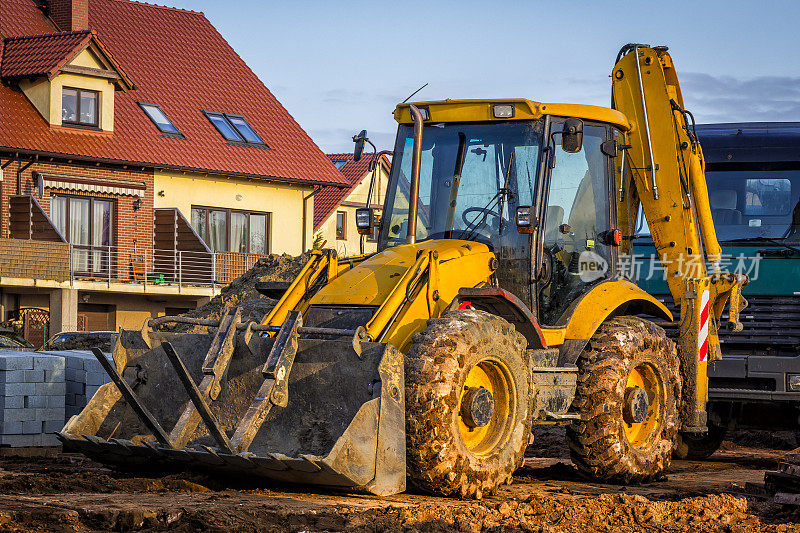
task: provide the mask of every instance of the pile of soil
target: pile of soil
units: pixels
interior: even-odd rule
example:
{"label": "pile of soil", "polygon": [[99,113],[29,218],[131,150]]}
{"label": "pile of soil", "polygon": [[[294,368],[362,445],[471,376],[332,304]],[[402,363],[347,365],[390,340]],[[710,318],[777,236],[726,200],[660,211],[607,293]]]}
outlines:
{"label": "pile of soil", "polygon": [[[207,319],[220,319],[230,308],[241,307],[243,311],[243,319],[258,321],[275,306],[276,300],[261,295],[255,288],[257,281],[281,281],[288,282],[293,281],[311,256],[308,252],[297,256],[272,254],[265,258],[259,260],[253,267],[224,287],[219,294],[203,305],[182,315],[187,317]],[[185,325],[167,325],[160,328],[165,331],[192,331],[196,329]]]}
{"label": "pile of soil", "polygon": [[114,344],[116,343],[117,333],[100,333],[88,332],[90,333],[71,334],[63,335],[64,338],[46,346],[46,349],[55,351],[66,350],[90,350],[95,347],[99,347],[101,351],[109,353],[113,351]]}

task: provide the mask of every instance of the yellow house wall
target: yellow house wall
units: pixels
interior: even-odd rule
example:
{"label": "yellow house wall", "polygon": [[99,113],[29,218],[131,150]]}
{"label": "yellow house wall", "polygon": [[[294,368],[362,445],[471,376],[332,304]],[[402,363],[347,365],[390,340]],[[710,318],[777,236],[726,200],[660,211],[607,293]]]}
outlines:
{"label": "yellow house wall", "polygon": [[64,86],[99,91],[99,106],[100,114],[99,121],[102,131],[113,131],[114,123],[114,85],[105,79],[87,77],[64,73],[56,76],[51,80],[50,101],[49,107],[50,113],[50,124],[60,126],[62,122],[61,112],[62,108],[62,90]]}
{"label": "yellow house wall", "polygon": [[178,208],[187,220],[191,220],[191,206],[215,207],[266,212],[271,213],[270,222],[269,248],[272,253],[285,253],[297,255],[303,252],[303,236],[304,230],[306,235],[306,249],[311,247],[313,216],[313,198],[306,200],[306,223],[303,229],[303,198],[308,196],[312,191],[311,187],[216,176],[206,176],[196,173],[183,173],[171,171],[156,171],[154,183],[154,208]]}
{"label": "yellow house wall", "polygon": [[19,84],[21,90],[45,120],[50,121],[50,110],[51,100],[50,96],[51,86],[50,80],[45,78],[41,78],[33,81],[29,80],[22,80]]}
{"label": "yellow house wall", "polygon": [[[115,309],[116,329],[121,327],[127,329],[139,329],[145,319],[154,318],[165,315],[165,307],[184,308],[194,308],[205,303],[203,299],[191,298],[178,298],[172,297],[165,301],[154,301],[143,296],[100,293],[88,293],[80,292],[79,297],[79,303],[102,304],[111,305]],[[34,307],[49,309],[49,294],[39,293],[41,294],[20,294],[20,307]]]}
{"label": "yellow house wall", "polygon": [[85,49],[77,55],[69,64],[71,65],[92,68],[101,69],[105,68],[95,57],[89,49]]}
{"label": "yellow house wall", "polygon": [[[323,240],[327,241],[324,248],[332,248],[336,250],[339,257],[346,257],[360,254],[360,235],[357,231],[355,224],[355,214],[357,207],[339,205],[320,226],[315,235],[322,235]],[[369,171],[356,187],[344,198],[343,203],[358,203],[365,206],[367,198],[371,176]],[[388,178],[386,172],[381,169],[376,177],[376,182],[370,204],[383,206]],[[336,216],[337,212],[346,212],[345,237],[344,241],[336,238]],[[364,253],[369,253],[377,250],[377,242],[370,242],[365,236]]]}

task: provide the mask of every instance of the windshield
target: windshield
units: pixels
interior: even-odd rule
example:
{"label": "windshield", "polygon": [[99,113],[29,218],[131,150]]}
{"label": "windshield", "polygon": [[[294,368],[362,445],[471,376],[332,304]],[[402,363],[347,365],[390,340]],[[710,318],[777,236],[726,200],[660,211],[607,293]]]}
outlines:
{"label": "windshield", "polygon": [[727,241],[739,239],[782,238],[788,233],[792,223],[792,214],[800,197],[800,170],[772,170],[768,171],[756,170],[727,170],[707,172],[706,176],[712,213],[719,241]]}
{"label": "windshield", "polygon": [[[532,205],[541,141],[542,121],[517,121],[513,122],[432,124],[423,127],[423,134],[416,241],[440,238],[453,238],[480,241],[497,248],[508,245],[505,241],[524,238],[527,243],[527,236],[520,236],[512,223],[517,205]],[[379,242],[380,249],[406,242],[413,139],[413,125],[400,125],[395,150],[382,227]]]}
{"label": "windshield", "polygon": [[[800,214],[800,170],[706,170],[706,178],[712,215],[718,240],[722,242],[738,240],[779,239],[789,236],[796,240],[797,231],[791,231],[793,213],[797,207]],[[650,233],[646,222],[641,215],[640,209],[639,222],[641,229],[637,234],[648,237]]]}

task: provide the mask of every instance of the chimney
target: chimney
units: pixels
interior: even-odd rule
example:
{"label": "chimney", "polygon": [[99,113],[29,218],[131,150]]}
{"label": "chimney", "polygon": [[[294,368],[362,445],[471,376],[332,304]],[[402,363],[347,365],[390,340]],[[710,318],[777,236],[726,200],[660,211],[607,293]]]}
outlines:
{"label": "chimney", "polygon": [[77,31],[89,29],[88,18],[88,6],[89,0],[48,0],[49,15],[57,25],[61,31]]}

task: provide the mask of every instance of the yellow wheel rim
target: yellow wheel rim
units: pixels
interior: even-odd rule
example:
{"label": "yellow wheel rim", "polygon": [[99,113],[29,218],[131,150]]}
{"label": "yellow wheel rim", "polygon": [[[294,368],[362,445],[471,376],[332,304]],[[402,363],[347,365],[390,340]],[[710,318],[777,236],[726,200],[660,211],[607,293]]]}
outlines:
{"label": "yellow wheel rim", "polygon": [[[487,455],[506,443],[510,438],[517,407],[514,404],[515,392],[514,383],[508,368],[503,362],[494,358],[487,358],[480,361],[469,371],[460,395],[458,410],[458,425],[459,433],[464,444],[469,451],[476,455]],[[460,413],[468,389],[481,387],[485,389],[492,395],[494,407],[490,420],[486,425],[479,427],[470,427],[464,421]]]}
{"label": "yellow wheel rim", "polygon": [[644,391],[649,403],[646,416],[639,422],[631,422],[623,420],[626,437],[633,447],[646,447],[660,428],[660,422],[664,395],[663,384],[653,366],[648,363],[642,363],[634,368],[629,374],[626,385],[626,391],[636,387]]}

